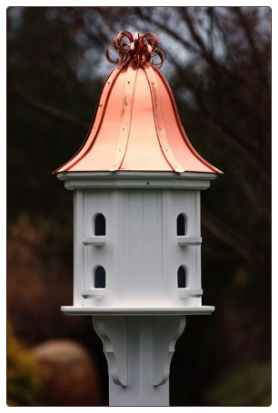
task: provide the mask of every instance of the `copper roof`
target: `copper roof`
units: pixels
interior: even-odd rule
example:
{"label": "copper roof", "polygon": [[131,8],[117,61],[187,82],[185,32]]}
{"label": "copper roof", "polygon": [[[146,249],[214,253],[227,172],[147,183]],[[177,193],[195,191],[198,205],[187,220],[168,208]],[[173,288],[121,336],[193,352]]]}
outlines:
{"label": "copper roof", "polygon": [[[165,55],[155,35],[151,33],[133,35],[128,32],[120,32],[115,37],[113,43],[107,50],[107,57],[109,61],[118,64],[104,85],[94,121],[86,141],[72,159],[54,172],[67,172],[120,171],[161,171],[222,173],[218,169],[211,165],[200,156],[192,146],[181,124],[172,92],[166,80],[158,69],[163,63]],[[119,57],[113,60],[112,55],[116,51]]]}

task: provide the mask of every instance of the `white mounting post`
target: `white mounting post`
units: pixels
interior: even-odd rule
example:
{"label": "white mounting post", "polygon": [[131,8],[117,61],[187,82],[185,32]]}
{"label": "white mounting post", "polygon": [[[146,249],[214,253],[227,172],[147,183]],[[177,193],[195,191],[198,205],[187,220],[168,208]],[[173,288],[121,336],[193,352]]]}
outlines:
{"label": "white mounting post", "polygon": [[109,406],[169,406],[169,377],[171,360],[175,350],[175,343],[184,330],[186,322],[186,316],[93,316],[93,326],[103,342],[103,348],[108,362],[109,378]]}

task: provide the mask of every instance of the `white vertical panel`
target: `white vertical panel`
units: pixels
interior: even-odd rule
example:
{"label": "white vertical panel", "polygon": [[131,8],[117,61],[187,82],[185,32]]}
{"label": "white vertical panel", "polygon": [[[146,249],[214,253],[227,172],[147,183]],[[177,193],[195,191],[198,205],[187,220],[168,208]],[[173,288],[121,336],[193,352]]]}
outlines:
{"label": "white vertical panel", "polygon": [[201,192],[200,190],[196,190],[195,193],[195,212],[196,210],[195,217],[196,223],[195,228],[196,232],[196,236],[200,236],[201,234],[201,206],[200,204]]}
{"label": "white vertical panel", "polygon": [[128,286],[127,279],[128,281],[129,257],[129,227],[128,223],[129,219],[129,191],[115,190],[111,193],[110,204],[111,211],[110,218],[110,226],[111,230],[107,241],[110,249],[110,262],[111,280],[109,294],[114,305],[120,306],[127,302],[128,292]]}
{"label": "white vertical panel", "polygon": [[129,249],[129,256],[130,260],[129,273],[127,282],[128,286],[130,306],[139,304],[145,292],[142,280],[143,268],[143,251],[144,253],[143,245],[144,241],[143,236],[144,232],[143,223],[143,190],[130,190],[129,205],[129,238],[130,242]]}
{"label": "white vertical panel", "polygon": [[[80,217],[82,218],[82,222],[80,224],[81,229],[79,233],[78,242],[81,246],[82,253],[81,253],[83,265],[82,272],[82,282],[80,288],[80,295],[82,295],[82,291],[86,290],[90,290],[94,288],[94,270],[97,265],[103,266],[106,272],[106,286],[108,286],[109,280],[109,262],[106,244],[101,247],[97,247],[92,245],[84,245],[82,242],[84,238],[91,237],[94,231],[94,215],[101,212],[106,218],[106,232],[109,233],[109,221],[108,217],[109,211],[108,207],[109,201],[109,192],[106,190],[92,190],[88,189],[86,190],[82,190],[82,197],[83,199]],[[100,305],[100,302],[104,303],[108,298],[108,288],[106,288],[103,296],[96,296],[96,298],[82,298],[83,305],[87,307],[91,305]],[[77,251],[79,251],[79,247],[77,247]]]}
{"label": "white vertical panel", "polygon": [[[80,241],[82,242],[83,237],[90,236],[91,232],[90,210],[89,200],[89,196],[90,190],[84,190],[83,193],[83,220],[82,237]],[[91,272],[90,270],[91,264],[90,260],[91,256],[89,249],[91,249],[91,247],[85,246],[83,244],[83,255],[84,259],[83,268],[83,281],[82,290],[86,290],[91,288]],[[84,305],[87,302],[85,301]]]}
{"label": "white vertical panel", "polygon": [[[196,288],[202,288],[202,280],[201,259],[201,245],[195,247],[196,251],[196,263],[195,261],[196,267]],[[196,212],[197,210],[196,217],[196,234],[197,236],[201,236],[201,191],[199,190],[200,191],[196,191],[195,195],[196,199]],[[200,306],[201,304],[201,298],[200,300]]]}
{"label": "white vertical panel", "polygon": [[159,218],[159,214],[161,213],[161,209],[158,205],[158,200],[161,200],[157,190],[151,191],[143,191],[143,253],[142,260],[143,264],[142,275],[142,281],[144,286],[146,286],[145,291],[145,300],[149,300],[154,305],[159,305],[161,302],[161,296],[163,293],[161,279],[161,242],[159,237],[160,235],[160,225],[161,221]]}
{"label": "white vertical panel", "polygon": [[84,261],[82,253],[82,245],[80,242],[82,231],[83,224],[82,217],[83,211],[83,207],[82,190],[75,190],[74,193],[74,289],[73,287],[74,293],[74,306],[82,306],[82,298],[80,293],[82,288],[83,265]]}
{"label": "white vertical panel", "polygon": [[155,239],[154,244],[157,250],[156,258],[157,262],[156,264],[157,268],[156,267],[157,275],[157,286],[156,284],[157,298],[156,296],[158,306],[163,306],[163,295],[164,297],[163,288],[163,263],[162,259],[163,249],[163,236],[162,213],[162,191],[157,189],[156,202],[154,207],[155,209],[154,214],[156,214],[156,219],[155,221],[156,225],[154,233]]}
{"label": "white vertical panel", "polygon": [[161,198],[162,206],[162,261],[162,272],[163,294],[163,306],[170,306],[173,300],[172,298],[174,293],[173,278],[173,272],[175,257],[174,258],[175,252],[174,234],[175,229],[173,227],[173,221],[171,212],[172,208],[171,190],[163,190]]}
{"label": "white vertical panel", "polygon": [[199,236],[199,199],[194,190],[180,191],[182,190],[172,190],[168,191],[163,191],[163,227],[164,233],[163,240],[164,244],[163,253],[164,278],[168,293],[168,300],[165,295],[165,300],[169,306],[192,305],[197,303],[199,299],[186,297],[181,298],[179,289],[177,283],[177,273],[179,266],[183,265],[187,271],[188,288],[200,288],[200,272],[200,256],[198,246],[193,246],[181,247],[177,241],[177,218],[180,213],[184,213],[187,217],[187,236]]}

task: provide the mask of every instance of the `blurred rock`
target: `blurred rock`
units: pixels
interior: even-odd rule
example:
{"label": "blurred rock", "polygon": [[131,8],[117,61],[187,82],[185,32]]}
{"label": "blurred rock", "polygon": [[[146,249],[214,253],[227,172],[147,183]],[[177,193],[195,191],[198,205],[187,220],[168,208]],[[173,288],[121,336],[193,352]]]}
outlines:
{"label": "blurred rock", "polygon": [[32,350],[41,367],[45,376],[45,384],[42,391],[40,406],[93,406],[103,404],[99,380],[98,373],[91,357],[87,350],[79,344],[73,341],[67,340],[49,340],[37,346]]}

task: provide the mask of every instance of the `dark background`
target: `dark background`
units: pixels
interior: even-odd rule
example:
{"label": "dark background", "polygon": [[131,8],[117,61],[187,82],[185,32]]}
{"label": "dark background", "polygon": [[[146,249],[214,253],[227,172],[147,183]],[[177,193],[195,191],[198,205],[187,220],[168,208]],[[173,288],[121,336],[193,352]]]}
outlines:
{"label": "dark background", "polygon": [[[48,405],[107,404],[107,368],[100,341],[93,331],[89,317],[65,317],[58,308],[72,303],[72,194],[50,173],[74,154],[85,138],[105,79],[113,68],[105,59],[105,51],[115,33],[122,30],[155,32],[168,55],[162,70],[170,84],[176,99],[182,122],[193,145],[202,156],[224,172],[202,196],[202,260],[204,304],[216,305],[216,312],[210,317],[189,317],[185,332],[178,342],[172,363],[170,385],[172,405],[269,405],[271,377],[270,367],[271,303],[271,210],[271,9],[266,7],[183,7],[74,8],[36,7],[26,8],[12,7],[7,10],[7,61],[8,103],[7,130],[8,248],[7,252],[8,274],[8,404],[13,405]],[[53,384],[53,363],[47,374],[34,349],[39,345],[54,340],[74,340],[89,351],[95,379],[95,397],[89,400],[67,397],[79,384],[66,386],[67,369],[62,370],[60,383]],[[58,392],[58,386],[64,386],[64,390]]]}

